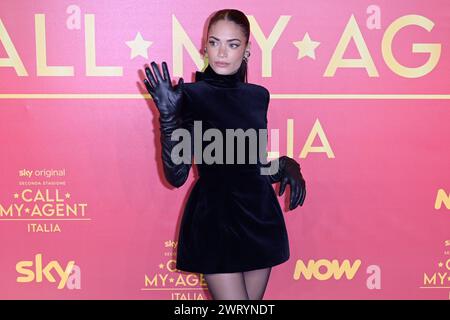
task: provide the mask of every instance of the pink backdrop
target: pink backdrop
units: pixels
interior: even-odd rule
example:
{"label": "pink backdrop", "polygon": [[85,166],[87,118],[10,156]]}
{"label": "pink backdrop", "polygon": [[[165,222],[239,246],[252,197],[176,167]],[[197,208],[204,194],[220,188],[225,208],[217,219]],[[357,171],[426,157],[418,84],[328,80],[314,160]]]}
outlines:
{"label": "pink backdrop", "polygon": [[[194,71],[203,69],[201,50],[208,15],[223,8],[223,1],[140,1],[0,1],[0,172],[0,299],[210,299],[203,276],[174,270],[176,240],[183,207],[196,176],[192,171],[186,184],[178,189],[170,188],[162,176],[156,108],[141,84],[143,67],[151,61],[167,61],[174,81],[181,77],[192,83]],[[269,128],[279,130],[279,153],[290,155],[301,164],[308,191],[304,206],[287,212],[287,196],[280,197],[290,238],[291,260],[274,268],[264,299],[450,299],[450,174],[448,168],[450,157],[450,99],[449,76],[450,2],[443,0],[377,1],[374,9],[371,1],[277,1],[230,1],[225,6],[245,11],[252,23],[249,81],[266,86],[270,90]],[[413,52],[413,44],[422,44],[422,52]],[[344,63],[356,58],[356,68]]]}

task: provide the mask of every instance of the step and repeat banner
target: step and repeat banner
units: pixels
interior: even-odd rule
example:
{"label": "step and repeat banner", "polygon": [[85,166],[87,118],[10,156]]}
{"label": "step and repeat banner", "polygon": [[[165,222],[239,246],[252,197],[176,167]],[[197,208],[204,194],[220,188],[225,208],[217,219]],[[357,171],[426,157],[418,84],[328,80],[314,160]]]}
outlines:
{"label": "step and repeat banner", "polygon": [[[158,111],[142,83],[145,65],[167,61],[174,83],[182,76],[186,82],[194,82],[195,71],[203,70],[207,61],[202,57],[208,17],[224,6],[223,1],[163,0],[131,0],[125,1],[1,0],[0,11],[0,299],[157,299],[190,300],[211,299],[203,274],[182,272],[175,268],[178,231],[183,209],[198,173],[192,169],[188,181],[179,189],[171,187],[164,178],[160,156]],[[268,121],[270,132],[269,150],[271,159],[285,154],[299,161],[308,189],[304,205],[288,212],[288,193],[278,198],[283,209],[289,236],[291,259],[273,268],[264,299],[450,299],[450,2],[444,0],[306,1],[228,1],[225,7],[243,10],[251,24],[251,56],[249,60],[249,81],[267,87],[271,94]]]}

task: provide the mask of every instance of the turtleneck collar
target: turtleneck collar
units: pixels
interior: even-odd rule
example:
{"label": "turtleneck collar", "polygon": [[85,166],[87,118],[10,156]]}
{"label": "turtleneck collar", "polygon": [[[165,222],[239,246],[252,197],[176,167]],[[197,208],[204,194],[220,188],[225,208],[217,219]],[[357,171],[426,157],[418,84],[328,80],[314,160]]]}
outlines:
{"label": "turtleneck collar", "polygon": [[236,73],[228,75],[222,75],[215,72],[209,64],[208,65],[204,72],[196,71],[196,81],[200,81],[203,80],[215,86],[222,87],[226,87],[228,88],[237,86],[239,82],[242,82],[239,75],[239,69]]}

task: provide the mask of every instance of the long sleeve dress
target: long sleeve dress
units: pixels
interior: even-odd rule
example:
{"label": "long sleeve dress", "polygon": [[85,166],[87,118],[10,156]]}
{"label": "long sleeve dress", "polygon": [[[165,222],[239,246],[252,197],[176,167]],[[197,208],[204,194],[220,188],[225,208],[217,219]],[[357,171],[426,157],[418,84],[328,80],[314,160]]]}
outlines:
{"label": "long sleeve dress", "polygon": [[[182,108],[183,120],[182,127],[189,130],[194,139],[194,121],[201,125],[202,135],[208,129],[214,128],[223,133],[223,150],[211,153],[222,152],[223,163],[209,163],[194,156],[199,175],[189,195],[183,214],[180,226],[175,267],[179,270],[206,274],[240,272],[269,267],[283,263],[289,259],[289,249],[288,236],[283,214],[269,176],[260,174],[261,161],[250,162],[250,138],[245,145],[247,151],[244,164],[238,163],[236,143],[232,157],[232,164],[226,160],[226,129],[258,130],[267,128],[267,113],[270,96],[269,91],[263,86],[242,82],[237,73],[229,75],[217,74],[209,65],[204,72],[197,71],[195,83],[184,83]],[[163,160],[165,176],[172,185],[179,187],[186,181],[191,165],[186,163],[174,164],[169,157],[174,144],[166,140],[163,144]],[[207,139],[202,138],[201,152],[214,142],[214,138]],[[192,142],[192,155],[196,148]]]}

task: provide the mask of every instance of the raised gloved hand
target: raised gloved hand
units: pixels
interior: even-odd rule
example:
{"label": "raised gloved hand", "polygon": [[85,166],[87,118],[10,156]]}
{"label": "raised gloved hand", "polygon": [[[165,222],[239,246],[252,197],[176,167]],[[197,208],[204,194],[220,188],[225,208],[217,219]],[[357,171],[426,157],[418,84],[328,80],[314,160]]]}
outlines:
{"label": "raised gloved hand", "polygon": [[181,77],[178,82],[177,88],[173,87],[171,81],[166,62],[162,61],[162,66],[164,78],[162,76],[157,65],[154,61],[150,63],[156,76],[156,80],[149,67],[145,68],[147,79],[144,79],[144,83],[148,91],[155,103],[160,113],[159,117],[161,134],[162,159],[165,177],[171,184],[176,187],[183,185],[187,178],[191,164],[183,163],[174,163],[171,157],[172,150],[179,141],[172,141],[171,137],[174,130],[182,127],[183,121],[181,112],[182,104],[182,94],[184,81]]}
{"label": "raised gloved hand", "polygon": [[156,63],[152,60],[151,65],[156,76],[156,81],[149,67],[144,68],[148,79],[143,79],[147,89],[155,103],[160,113],[160,117],[165,121],[172,120],[179,117],[181,109],[182,91],[184,82],[183,78],[180,77],[176,90],[172,85],[166,62],[162,61],[162,66],[164,77],[162,77],[159,69]]}
{"label": "raised gloved hand", "polygon": [[[269,175],[270,182],[272,183],[281,182],[280,187],[279,196],[283,195],[287,184],[289,184],[291,188],[290,200],[290,204],[289,209],[291,210],[295,209],[298,205],[302,206],[305,199],[306,194],[306,190],[305,181],[302,175],[300,170],[300,166],[295,160],[287,156],[283,156],[279,158],[272,161],[279,161],[278,167],[278,171],[276,173]],[[270,166],[272,162],[270,162],[265,166]]]}

